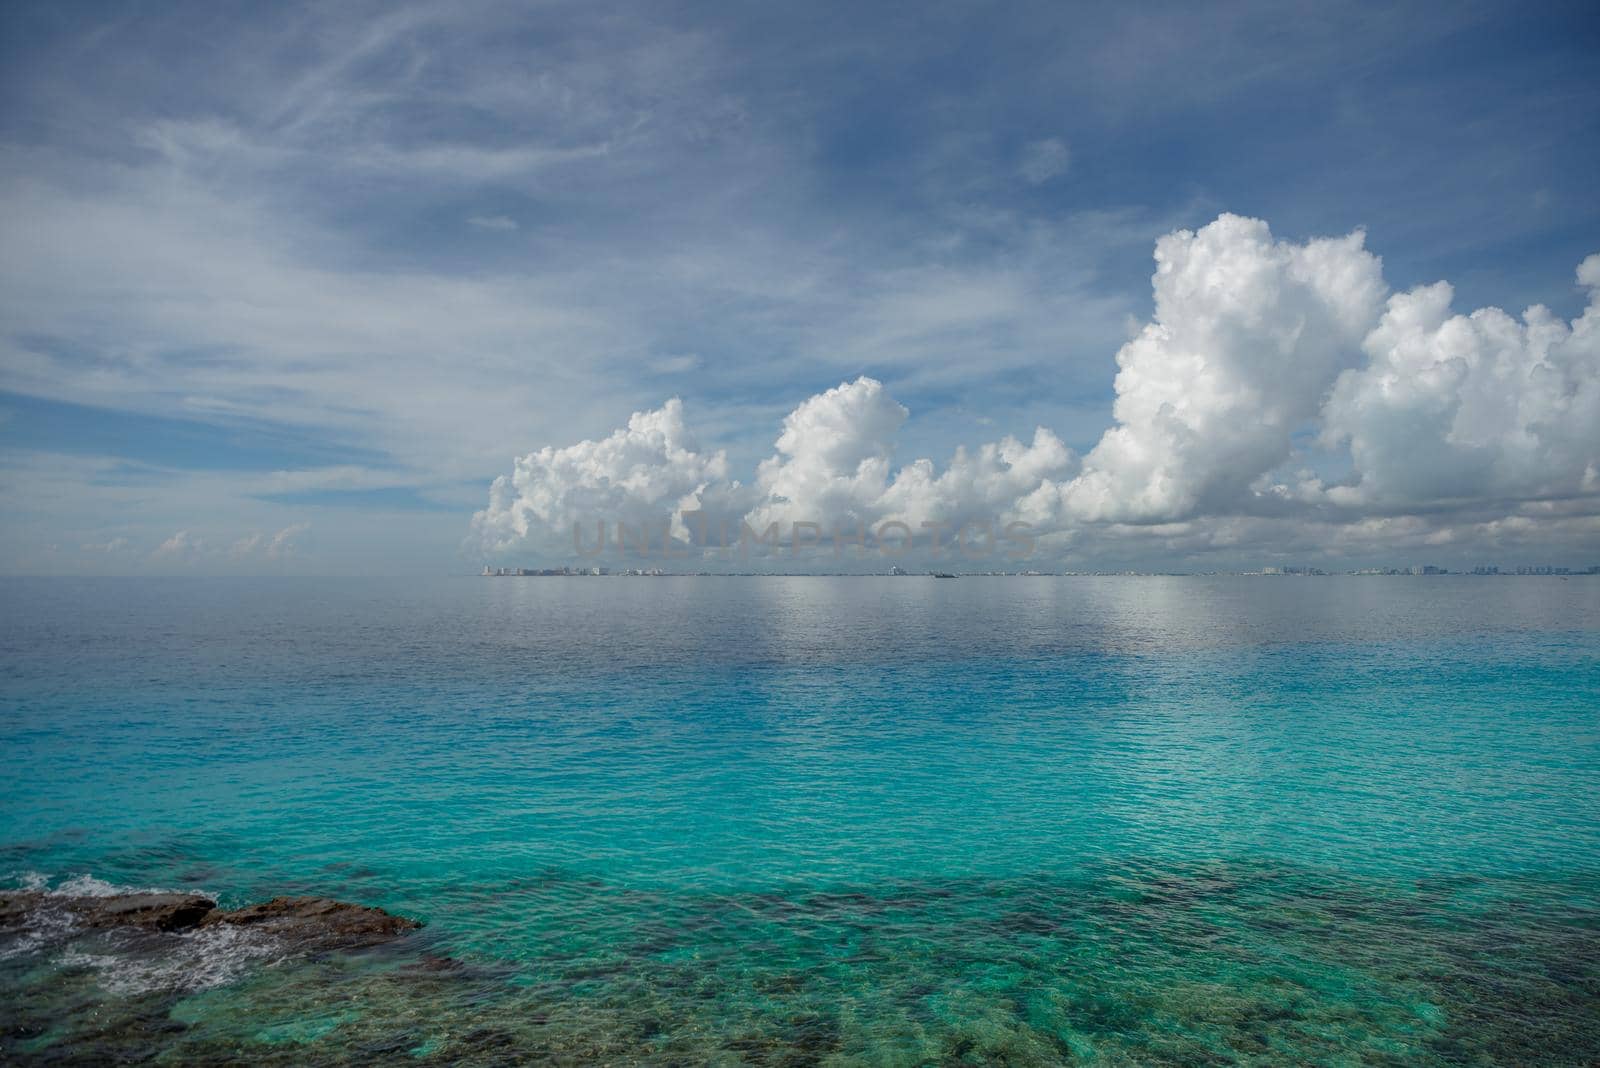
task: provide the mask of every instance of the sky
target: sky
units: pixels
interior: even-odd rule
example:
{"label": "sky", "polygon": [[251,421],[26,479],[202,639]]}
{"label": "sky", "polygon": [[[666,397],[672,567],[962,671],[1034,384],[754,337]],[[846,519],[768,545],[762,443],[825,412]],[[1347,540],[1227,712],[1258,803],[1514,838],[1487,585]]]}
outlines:
{"label": "sky", "polygon": [[[601,523],[658,531],[673,569],[883,570],[889,522],[914,532],[902,563],[928,566],[955,530],[1026,530],[1028,565],[1047,570],[1600,564],[1600,257],[1600,11],[1592,4],[886,4],[466,3],[7,3],[0,23],[0,573],[369,574],[628,561],[630,554],[579,552]],[[766,534],[750,564],[713,545],[717,528]],[[813,534],[860,530],[866,547],[814,548]]]}

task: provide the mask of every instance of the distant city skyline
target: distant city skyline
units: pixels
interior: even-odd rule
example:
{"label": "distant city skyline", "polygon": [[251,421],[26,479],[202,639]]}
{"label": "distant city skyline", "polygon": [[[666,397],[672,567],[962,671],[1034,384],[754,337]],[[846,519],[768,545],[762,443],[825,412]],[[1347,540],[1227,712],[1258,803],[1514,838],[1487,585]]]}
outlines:
{"label": "distant city skyline", "polygon": [[[0,256],[0,574],[461,573],[570,564],[573,524],[667,525],[684,551],[705,549],[675,516],[754,526],[1027,523],[1040,570],[1245,570],[1300,560],[1337,571],[1423,560],[1454,570],[1600,559],[1600,36],[1592,4],[1379,5],[921,6],[403,3],[8,5],[0,18],[0,203],[7,221]],[[927,571],[938,558],[913,551],[903,566]]]}

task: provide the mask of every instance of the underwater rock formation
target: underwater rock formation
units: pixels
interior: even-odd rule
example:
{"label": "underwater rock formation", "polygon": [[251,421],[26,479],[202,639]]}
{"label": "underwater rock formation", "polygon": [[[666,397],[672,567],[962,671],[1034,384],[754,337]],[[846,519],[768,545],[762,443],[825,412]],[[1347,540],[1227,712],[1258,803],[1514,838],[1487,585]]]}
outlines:
{"label": "underwater rock formation", "polygon": [[229,911],[216,910],[204,917],[200,925],[226,924],[263,929],[289,942],[343,948],[368,945],[390,940],[422,926],[418,921],[393,915],[379,908],[358,905],[321,897],[276,897],[266,902]]}

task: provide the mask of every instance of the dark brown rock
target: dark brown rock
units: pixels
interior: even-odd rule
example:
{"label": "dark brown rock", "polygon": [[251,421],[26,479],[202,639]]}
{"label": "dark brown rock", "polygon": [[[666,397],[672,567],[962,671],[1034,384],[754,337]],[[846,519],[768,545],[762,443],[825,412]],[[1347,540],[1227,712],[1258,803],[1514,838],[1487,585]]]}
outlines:
{"label": "dark brown rock", "polygon": [[369,945],[389,940],[421,926],[418,922],[390,914],[381,909],[357,905],[321,897],[279,897],[266,902],[230,911],[217,910],[204,918],[205,925],[224,924],[262,929],[290,940],[319,946],[342,947]]}
{"label": "dark brown rock", "polygon": [[200,895],[164,893],[140,893],[97,898],[70,898],[70,907],[84,924],[95,927],[133,926],[168,931],[178,931],[196,927],[215,907],[215,901]]}
{"label": "dark brown rock", "polygon": [[80,926],[95,928],[128,927],[168,932],[225,924],[261,930],[307,949],[355,947],[385,942],[421,926],[418,922],[373,908],[317,897],[281,897],[235,910],[219,910],[212,899],[196,894],[168,893],[134,893],[104,896],[66,896],[33,891],[0,892],[0,927],[24,927],[34,912],[60,910],[71,914]]}
{"label": "dark brown rock", "polygon": [[135,893],[105,896],[71,896],[49,895],[36,891],[20,891],[0,895],[0,926],[14,926],[24,924],[29,916],[37,910],[54,908],[69,912],[83,927],[133,927],[164,931],[177,931],[196,927],[215,907],[215,902],[201,895],[174,893]]}
{"label": "dark brown rock", "polygon": [[0,892],[0,928],[22,925],[29,914],[37,909],[44,895],[37,891],[24,891]]}

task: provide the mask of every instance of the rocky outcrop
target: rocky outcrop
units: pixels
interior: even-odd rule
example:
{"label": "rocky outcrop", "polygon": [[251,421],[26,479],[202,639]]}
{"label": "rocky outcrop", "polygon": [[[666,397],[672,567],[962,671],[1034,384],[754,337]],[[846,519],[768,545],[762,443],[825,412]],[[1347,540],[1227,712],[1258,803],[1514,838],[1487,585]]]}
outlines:
{"label": "rocky outcrop", "polygon": [[266,902],[230,911],[217,910],[203,918],[201,925],[228,924],[265,930],[288,941],[345,946],[369,945],[390,940],[421,926],[417,921],[393,915],[379,908],[362,906],[321,897],[278,897]]}
{"label": "rocky outcrop", "polygon": [[164,931],[179,931],[197,926],[216,909],[214,901],[201,895],[176,893],[134,893],[104,896],[70,896],[31,891],[0,893],[0,926],[13,926],[26,923],[29,916],[41,910],[55,910],[66,913],[81,926],[97,928],[132,927]]}
{"label": "rocky outcrop", "polygon": [[290,945],[305,949],[351,948],[386,942],[422,925],[416,921],[388,913],[383,910],[320,897],[283,897],[233,910],[219,910],[213,900],[202,895],[177,893],[132,893],[101,896],[73,896],[32,890],[0,892],[0,929],[27,927],[35,916],[46,913],[66,916],[81,928],[132,928],[173,933],[220,925],[247,927],[269,933]]}

